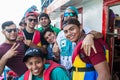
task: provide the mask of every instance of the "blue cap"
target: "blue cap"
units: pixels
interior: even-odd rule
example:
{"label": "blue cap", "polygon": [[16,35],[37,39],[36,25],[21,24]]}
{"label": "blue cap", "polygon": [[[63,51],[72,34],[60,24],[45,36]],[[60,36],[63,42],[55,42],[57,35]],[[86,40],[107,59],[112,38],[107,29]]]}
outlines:
{"label": "blue cap", "polygon": [[26,52],[23,59],[23,62],[26,62],[29,57],[32,57],[37,56],[43,58],[44,58],[44,55],[42,51],[38,48],[36,48],[30,47]]}
{"label": "blue cap", "polygon": [[73,6],[68,6],[70,7],[67,7],[65,11],[68,9],[69,9],[75,12],[78,17],[78,13],[79,13],[77,9]]}

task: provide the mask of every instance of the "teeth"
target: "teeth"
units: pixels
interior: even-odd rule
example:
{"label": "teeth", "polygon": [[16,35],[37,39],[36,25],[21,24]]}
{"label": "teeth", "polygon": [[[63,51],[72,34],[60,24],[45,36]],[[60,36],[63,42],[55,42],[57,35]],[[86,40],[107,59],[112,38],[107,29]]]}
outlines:
{"label": "teeth", "polygon": [[38,70],[34,70],[34,72],[38,72]]}
{"label": "teeth", "polygon": [[75,37],[72,35],[70,35],[69,38],[72,39]]}

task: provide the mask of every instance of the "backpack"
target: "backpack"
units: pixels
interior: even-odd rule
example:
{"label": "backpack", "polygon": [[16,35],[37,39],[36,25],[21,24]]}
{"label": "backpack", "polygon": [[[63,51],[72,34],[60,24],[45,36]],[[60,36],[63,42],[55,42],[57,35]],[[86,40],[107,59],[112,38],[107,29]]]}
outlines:
{"label": "backpack", "polygon": [[[52,71],[53,70],[57,67],[62,67],[60,68],[66,69],[64,67],[57,63],[51,60],[49,60],[45,63],[51,64],[50,65],[44,72],[43,76],[44,80],[50,80],[50,75]],[[31,74],[30,71],[29,70],[25,72],[24,76],[24,80],[29,80],[30,74]],[[31,75],[31,76],[32,76],[33,75]]]}

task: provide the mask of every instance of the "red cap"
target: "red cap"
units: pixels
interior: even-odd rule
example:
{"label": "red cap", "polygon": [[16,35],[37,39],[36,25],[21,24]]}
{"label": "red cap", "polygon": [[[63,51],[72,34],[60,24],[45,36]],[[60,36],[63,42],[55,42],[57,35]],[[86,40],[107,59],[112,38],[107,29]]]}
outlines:
{"label": "red cap", "polygon": [[27,14],[26,12],[26,17],[33,16],[38,17],[39,15],[39,13],[35,12],[28,12]]}

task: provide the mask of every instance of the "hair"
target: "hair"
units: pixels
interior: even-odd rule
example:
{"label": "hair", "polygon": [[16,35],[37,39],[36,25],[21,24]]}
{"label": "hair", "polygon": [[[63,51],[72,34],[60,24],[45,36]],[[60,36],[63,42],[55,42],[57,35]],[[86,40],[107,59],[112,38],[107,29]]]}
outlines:
{"label": "hair", "polygon": [[67,25],[72,24],[77,25],[79,28],[81,24],[80,23],[77,19],[71,18],[63,22],[62,27],[63,28]]}
{"label": "hair", "polygon": [[43,37],[46,33],[47,32],[53,32],[54,34],[54,31],[49,27],[47,27],[42,33]]}
{"label": "hair", "polygon": [[12,21],[7,21],[3,23],[2,26],[2,30],[6,29],[5,28],[10,26],[11,25],[16,24]]}

